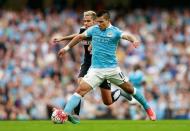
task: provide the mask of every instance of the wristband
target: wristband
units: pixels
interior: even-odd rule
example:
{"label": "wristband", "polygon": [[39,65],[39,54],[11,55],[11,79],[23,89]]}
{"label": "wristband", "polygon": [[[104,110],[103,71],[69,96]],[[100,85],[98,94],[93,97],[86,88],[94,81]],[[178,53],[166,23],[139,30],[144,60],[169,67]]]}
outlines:
{"label": "wristband", "polygon": [[67,51],[71,48],[67,45],[67,46],[64,47],[64,50]]}

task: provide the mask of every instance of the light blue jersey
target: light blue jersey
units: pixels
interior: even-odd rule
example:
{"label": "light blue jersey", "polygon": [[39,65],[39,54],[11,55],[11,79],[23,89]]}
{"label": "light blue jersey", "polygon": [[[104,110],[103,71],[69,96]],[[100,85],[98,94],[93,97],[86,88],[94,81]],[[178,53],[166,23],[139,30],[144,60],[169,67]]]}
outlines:
{"label": "light blue jersey", "polygon": [[96,25],[91,27],[85,31],[85,35],[88,37],[92,37],[92,62],[91,67],[94,68],[113,68],[118,66],[118,64],[116,56],[116,52],[119,40],[120,40],[122,33],[122,31],[118,29],[118,28],[111,25],[107,28],[104,30],[100,30],[99,26]]}

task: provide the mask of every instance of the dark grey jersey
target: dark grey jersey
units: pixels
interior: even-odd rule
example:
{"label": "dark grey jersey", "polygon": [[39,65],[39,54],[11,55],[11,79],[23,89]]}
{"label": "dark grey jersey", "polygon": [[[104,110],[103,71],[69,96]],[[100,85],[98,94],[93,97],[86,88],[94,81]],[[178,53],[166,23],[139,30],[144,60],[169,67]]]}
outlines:
{"label": "dark grey jersey", "polygon": [[[84,59],[83,64],[87,64],[91,65],[91,59],[92,55],[90,51],[88,49],[89,46],[91,41],[91,38],[87,38],[89,39],[83,41],[84,51],[85,51],[84,55]],[[85,27],[81,27],[80,30],[79,34],[80,32],[80,34],[84,32],[86,29]]]}

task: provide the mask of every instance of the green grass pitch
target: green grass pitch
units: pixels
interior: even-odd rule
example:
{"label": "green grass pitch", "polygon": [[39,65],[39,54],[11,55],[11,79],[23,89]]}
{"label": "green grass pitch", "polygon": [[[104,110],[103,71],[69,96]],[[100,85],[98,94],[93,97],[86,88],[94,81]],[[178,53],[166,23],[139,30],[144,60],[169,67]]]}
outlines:
{"label": "green grass pitch", "polygon": [[141,121],[123,120],[82,120],[80,124],[74,125],[68,122],[67,122],[63,124],[54,124],[50,121],[40,121],[37,120],[33,121],[0,121],[0,131],[190,131],[190,120],[170,120],[154,121],[156,122],[145,120]]}

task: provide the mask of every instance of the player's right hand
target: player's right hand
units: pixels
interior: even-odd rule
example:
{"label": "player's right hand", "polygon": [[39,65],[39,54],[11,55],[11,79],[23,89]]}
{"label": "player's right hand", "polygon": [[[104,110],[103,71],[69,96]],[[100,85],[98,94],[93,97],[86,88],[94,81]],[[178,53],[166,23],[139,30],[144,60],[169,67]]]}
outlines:
{"label": "player's right hand", "polygon": [[132,43],[133,47],[136,48],[139,46],[140,42],[139,41],[135,41],[133,42]]}
{"label": "player's right hand", "polygon": [[55,38],[51,38],[50,43],[52,45],[56,45],[59,41]]}
{"label": "player's right hand", "polygon": [[61,41],[59,38],[54,38],[53,41],[53,43],[57,44],[57,43]]}
{"label": "player's right hand", "polygon": [[57,34],[58,35],[55,35],[51,38],[50,43],[51,45],[55,45],[60,42],[62,41],[62,37],[61,36]]}

